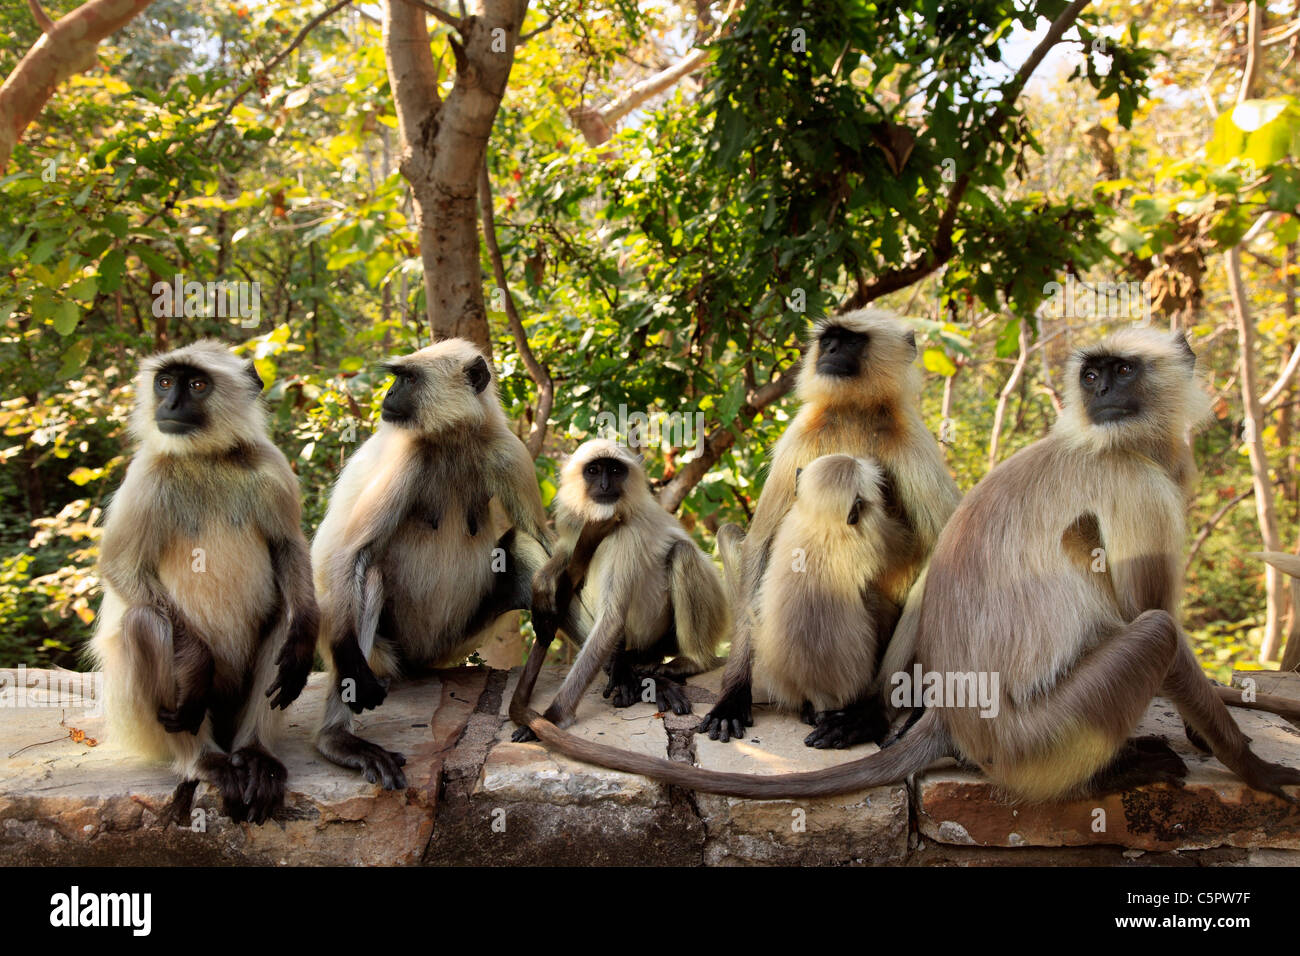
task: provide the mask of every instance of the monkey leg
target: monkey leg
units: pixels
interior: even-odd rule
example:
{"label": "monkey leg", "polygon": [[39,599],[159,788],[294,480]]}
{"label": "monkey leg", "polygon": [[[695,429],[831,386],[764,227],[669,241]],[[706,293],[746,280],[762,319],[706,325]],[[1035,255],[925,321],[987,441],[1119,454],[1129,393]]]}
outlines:
{"label": "monkey leg", "polygon": [[1187,772],[1186,764],[1168,745],[1163,738],[1152,736],[1127,739],[1112,762],[1096,774],[1088,785],[1089,794],[1098,796],[1154,783],[1165,783],[1181,787]]}
{"label": "monkey leg", "polygon": [[406,789],[407,783],[402,767],[407,761],[401,753],[389,751],[352,733],[352,715],[347,704],[336,694],[327,698],[322,725],[317,734],[315,744],[321,755],[337,765],[360,771],[367,782],[380,784],[386,790]]}
{"label": "monkey leg", "polygon": [[951,728],[963,755],[975,759],[989,777],[1018,797],[1040,802],[1054,800],[1079,790],[1112,761],[1161,686],[1181,639],[1176,624],[1167,612],[1152,609],[1110,635],[1081,658],[1050,690],[1005,709],[976,735],[964,728],[973,718],[964,714]]}
{"label": "monkey leg", "polygon": [[1236,724],[1196,660],[1190,644],[1179,631],[1173,659],[1160,692],[1173,700],[1188,728],[1206,743],[1216,758],[1254,789],[1268,792],[1294,803],[1295,798],[1283,790],[1284,786],[1300,784],[1300,770],[1266,761],[1256,755],[1249,747],[1249,739]]}
{"label": "monkey leg", "polygon": [[815,714],[814,730],[804,740],[805,745],[818,749],[842,749],[866,742],[878,743],[888,732],[888,723],[881,700],[876,695],[868,695],[842,709],[822,711]]}
{"label": "monkey leg", "polygon": [[188,826],[191,822],[193,800],[199,781],[198,779],[188,779],[181,782],[176,788],[171,799],[161,812],[158,819],[158,825],[163,828],[167,828],[171,826]]}

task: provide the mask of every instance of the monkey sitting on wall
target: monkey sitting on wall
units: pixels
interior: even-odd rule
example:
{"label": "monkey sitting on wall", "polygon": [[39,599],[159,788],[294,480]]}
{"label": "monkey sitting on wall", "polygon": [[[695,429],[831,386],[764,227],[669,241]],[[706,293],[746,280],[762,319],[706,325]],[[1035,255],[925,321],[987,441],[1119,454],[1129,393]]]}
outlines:
{"label": "monkey sitting on wall", "polygon": [[752,637],[756,678],[784,709],[803,711],[804,719],[815,728],[804,743],[815,748],[844,748],[866,741],[879,742],[888,726],[881,700],[871,689],[881,654],[898,618],[899,606],[878,584],[904,543],[905,529],[885,511],[881,472],[871,461],[844,455],[821,456],[796,473],[796,499],[773,540],[772,555],[760,585],[761,602]]}
{"label": "monkey sitting on wall", "polygon": [[874,755],[817,772],[768,776],[716,773],[575,738],[521,707],[518,714],[544,742],[569,756],[707,792],[762,798],[821,796],[895,782],[949,755],[976,765],[1011,799],[1048,801],[1179,777],[1182,762],[1165,746],[1158,751],[1129,737],[1156,694],[1171,698],[1192,734],[1250,786],[1295,802],[1283,787],[1300,784],[1300,770],[1258,758],[1204,673],[1178,623],[1185,502],[1195,479],[1188,429],[1204,418],[1208,400],[1196,382],[1194,356],[1184,337],[1133,327],[1074,354],[1067,367],[1063,413],[1050,434],[996,467],[963,500],[935,546],[917,619],[916,659],[926,671],[941,674],[997,674],[999,682],[996,714],[968,706],[931,707],[904,738]]}
{"label": "monkey sitting on wall", "polygon": [[[763,600],[762,582],[772,552],[773,542],[794,500],[795,474],[821,455],[841,453],[871,459],[881,471],[885,510],[905,531],[877,578],[879,590],[896,604],[902,605],[960,497],[937,442],[923,423],[918,405],[920,381],[914,332],[903,322],[881,310],[867,309],[823,320],[816,326],[799,375],[797,393],[803,405],[773,449],[771,466],[749,529],[740,548],[723,547],[722,556],[732,598],[735,627],[720,698],[699,727],[712,738],[724,741],[741,737],[752,722],[752,658],[751,633]],[[735,529],[722,529],[718,540],[733,543],[741,537]]]}
{"label": "monkey sitting on wall", "polygon": [[270,443],[260,396],[263,385],[253,366],[214,341],[203,341],[145,360],[137,377],[130,429],[139,446],[108,509],[99,565],[106,592],[88,653],[105,674],[110,735],[138,753],[170,760],[183,779],[167,812],[170,820],[187,823],[197,781],[206,780],[219,791],[225,812],[233,821],[265,822],[283,801],[287,772],[271,752],[281,711],[300,694],[312,667],[318,620],[306,542],[301,531],[298,482],[283,454]]}
{"label": "monkey sitting on wall", "polygon": [[[547,558],[545,515],[531,457],[506,423],[488,361],[471,342],[451,338],[386,363],[395,378],[382,403],[382,423],[342,470],[312,547],[322,613],[321,650],[331,667],[332,687],[315,744],[324,757],[390,789],[405,789],[404,757],[353,734],[353,715],[381,705],[391,679],[406,671],[449,665],[470,651],[480,633],[504,613],[530,607],[532,576]],[[498,540],[493,526],[510,525]]]}
{"label": "monkey sitting on wall", "polygon": [[[717,647],[728,629],[728,608],[719,573],[674,517],[659,506],[652,495],[638,458],[612,441],[596,439],[579,446],[563,470],[555,504],[559,542],[551,559],[538,573],[533,584],[533,606],[537,637],[522,686],[525,701],[557,625],[583,646],[546,715],[561,728],[572,723],[578,702],[600,667],[610,672],[605,694],[618,706],[628,706],[640,699],[642,680],[652,679],[656,703],[660,710],[688,714],[691,705],[677,683],[714,665]],[[525,726],[515,733],[515,740],[535,739]],[[569,594],[583,577],[586,585],[569,601]]]}

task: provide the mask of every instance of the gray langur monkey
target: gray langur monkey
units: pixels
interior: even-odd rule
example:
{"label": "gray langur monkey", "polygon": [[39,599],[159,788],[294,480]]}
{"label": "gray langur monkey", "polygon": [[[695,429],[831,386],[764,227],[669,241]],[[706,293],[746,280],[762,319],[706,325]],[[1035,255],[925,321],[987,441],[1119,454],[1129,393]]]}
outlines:
{"label": "gray langur monkey", "polygon": [[382,403],[382,422],[343,469],[312,547],[322,614],[321,653],[330,663],[333,692],[328,698],[315,744],[324,757],[390,789],[405,789],[404,757],[353,734],[353,716],[383,703],[390,680],[403,673],[450,664],[469,651],[479,634],[502,614],[530,606],[532,576],[547,558],[548,534],[533,463],[522,442],[511,432],[499,401],[491,367],[477,347],[464,339],[449,339],[386,363],[394,379]]}
{"label": "gray langur monkey", "polygon": [[906,541],[902,524],[886,513],[881,470],[868,460],[844,455],[825,455],[797,472],[795,501],[774,538],[771,557],[759,587],[760,604],[751,636],[756,678],[785,710],[802,710],[804,720],[815,728],[804,741],[813,748],[842,748],[866,741],[880,742],[888,727],[882,702],[872,689],[880,657],[898,618],[899,607],[878,583],[892,570],[894,556]]}
{"label": "gray langur monkey", "polygon": [[[724,568],[733,595],[735,627],[720,698],[699,727],[713,739],[725,741],[742,736],[752,721],[752,629],[762,601],[761,583],[772,553],[773,542],[794,500],[796,473],[821,455],[838,453],[871,459],[881,471],[886,513],[905,531],[876,582],[881,593],[900,607],[922,570],[939,535],[960,498],[937,441],[926,428],[919,411],[920,373],[914,363],[917,352],[914,332],[903,322],[882,310],[868,309],[826,319],[815,326],[798,381],[799,412],[773,448],[771,467],[748,532],[739,548],[731,547],[741,536],[732,528],[719,532]],[[877,709],[865,700],[836,722],[860,723],[870,718],[861,711]]]}
{"label": "gray langur monkey", "polygon": [[298,482],[283,454],[269,441],[261,399],[262,383],[251,362],[239,359],[219,342],[203,341],[144,360],[137,376],[130,430],[139,446],[108,509],[99,565],[106,592],[88,653],[105,675],[109,734],[135,753],[170,760],[182,780],[167,812],[168,820],[188,824],[191,801],[200,778],[218,789],[225,813],[234,821],[265,822],[283,802],[287,772],[271,751],[279,726],[279,712],[299,695],[311,670],[319,621],[306,542],[301,530]]}
{"label": "gray langur monkey", "polygon": [[1156,693],[1171,698],[1187,725],[1190,735],[1253,788],[1295,802],[1283,787],[1300,784],[1300,770],[1258,758],[1199,665],[1178,621],[1185,503],[1196,476],[1188,438],[1190,428],[1204,418],[1208,403],[1195,378],[1195,357],[1182,335],[1131,327],[1073,355],[1067,366],[1063,412],[1050,434],[997,466],[963,500],[934,547],[918,615],[915,658],[925,670],[943,675],[999,674],[996,713],[981,713],[977,705],[929,707],[909,734],[876,754],[821,771],[764,777],[711,772],[570,737],[532,714],[523,714],[543,741],[573,757],[707,792],[762,798],[822,796],[898,781],[948,755],[975,764],[1013,800],[1048,801],[1154,781],[1177,782],[1186,766],[1163,742],[1129,738]]}
{"label": "gray langur monkey", "polygon": [[[727,601],[718,571],[677,520],[655,501],[640,463],[629,450],[611,441],[599,439],[581,444],[564,467],[556,500],[556,522],[559,540],[551,560],[537,573],[533,583],[533,610],[537,637],[529,662],[522,700],[531,695],[532,681],[558,626],[581,645],[581,651],[546,715],[559,728],[572,724],[578,702],[600,667],[610,673],[605,693],[616,706],[628,706],[640,699],[642,680],[651,679],[657,708],[687,714],[691,707],[678,682],[713,666],[729,622]],[[537,739],[522,724],[513,739]]]}

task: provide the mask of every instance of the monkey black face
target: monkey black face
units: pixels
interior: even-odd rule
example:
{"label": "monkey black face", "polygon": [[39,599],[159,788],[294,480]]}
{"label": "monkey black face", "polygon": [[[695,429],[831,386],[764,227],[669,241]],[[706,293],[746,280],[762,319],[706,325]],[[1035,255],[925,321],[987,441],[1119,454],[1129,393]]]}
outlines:
{"label": "monkey black face", "polygon": [[585,480],[589,499],[598,504],[609,505],[615,504],[621,499],[623,486],[629,474],[628,466],[623,462],[613,458],[599,458],[587,463],[583,470],[583,476]]}
{"label": "monkey black face", "polygon": [[851,526],[858,524],[862,516],[869,508],[868,502],[859,495],[854,501],[847,517],[847,524]]}
{"label": "monkey black face", "polygon": [[818,354],[816,369],[817,374],[835,378],[849,378],[857,376],[860,371],[862,356],[868,344],[868,335],[841,326],[831,325],[822,332],[818,342]]}
{"label": "monkey black face", "polygon": [[1143,368],[1141,360],[1122,356],[1099,355],[1086,357],[1080,371],[1080,384],[1086,403],[1089,418],[1095,425],[1121,421],[1142,411],[1141,391]]}
{"label": "monkey black face", "polygon": [[384,422],[400,425],[407,424],[414,420],[418,404],[417,398],[420,380],[418,373],[403,366],[384,366],[395,377],[387,392],[381,406],[381,417]]}
{"label": "monkey black face", "polygon": [[197,367],[178,362],[160,369],[155,376],[153,386],[156,403],[155,421],[160,432],[169,435],[189,435],[202,429],[207,421],[205,404],[213,390],[211,378]]}

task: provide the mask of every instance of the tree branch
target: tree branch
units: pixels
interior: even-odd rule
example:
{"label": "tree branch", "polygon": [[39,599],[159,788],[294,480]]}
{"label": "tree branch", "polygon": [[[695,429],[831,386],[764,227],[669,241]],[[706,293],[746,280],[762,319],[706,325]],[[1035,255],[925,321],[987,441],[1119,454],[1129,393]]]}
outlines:
{"label": "tree branch", "polygon": [[537,408],[531,429],[525,444],[531,456],[535,459],[541,451],[545,439],[554,397],[554,383],[548,369],[537,360],[531,348],[512,294],[509,289],[503,260],[496,235],[490,176],[485,156],[480,173],[480,200],[483,237],[492,264],[495,281],[504,294],[504,303],[508,321],[517,349],[529,376],[538,388]]}
{"label": "tree branch", "polygon": [[[101,41],[124,26],[150,4],[151,0],[91,0],[52,23],[37,18],[44,32],[19,62],[0,87],[0,175],[5,171],[12,152],[22,134],[35,119],[60,85],[70,77],[94,65],[96,48]],[[33,3],[33,15],[41,8]]]}
{"label": "tree branch", "polygon": [[43,9],[40,4],[39,0],[28,0],[28,6],[33,16],[43,33],[49,34],[54,26],[53,22]]}
{"label": "tree branch", "polygon": [[[929,250],[912,263],[884,272],[870,283],[859,288],[840,310],[847,311],[864,306],[882,296],[906,287],[929,275],[950,259],[954,252],[952,236],[959,207],[969,184],[969,172],[962,172],[953,184]],[[984,128],[982,137],[986,143],[992,141],[1000,132],[1010,114],[1010,109],[1023,91],[1029,79],[1046,56],[1075,22],[1090,0],[1074,0],[1055,20],[1040,42],[1021,66],[1012,81],[1003,91],[1004,95]]]}
{"label": "tree branch", "polygon": [[402,0],[400,1],[425,11],[458,32],[463,29],[463,20],[447,11],[422,0]]}
{"label": "tree branch", "polygon": [[[682,466],[674,476],[659,492],[658,501],[669,512],[675,511],[693,488],[707,473],[726,451],[734,445],[736,439],[733,431],[724,425],[716,428],[706,436],[700,454]],[[746,401],[738,411],[734,425],[738,428],[746,426],[763,410],[789,393],[797,379],[799,367],[797,363],[761,387],[749,393]]]}

